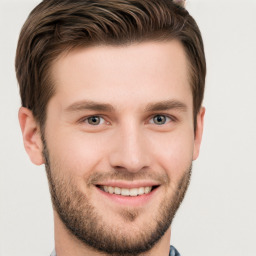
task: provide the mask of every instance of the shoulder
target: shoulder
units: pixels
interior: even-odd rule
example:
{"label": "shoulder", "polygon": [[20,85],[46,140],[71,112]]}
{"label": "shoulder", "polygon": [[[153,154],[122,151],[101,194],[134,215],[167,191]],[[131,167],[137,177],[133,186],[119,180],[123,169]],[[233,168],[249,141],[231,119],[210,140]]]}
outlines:
{"label": "shoulder", "polygon": [[55,251],[54,249],[50,256],[57,256]]}
{"label": "shoulder", "polygon": [[171,245],[170,250],[169,256],[182,256],[180,254],[174,246],[172,246]]}

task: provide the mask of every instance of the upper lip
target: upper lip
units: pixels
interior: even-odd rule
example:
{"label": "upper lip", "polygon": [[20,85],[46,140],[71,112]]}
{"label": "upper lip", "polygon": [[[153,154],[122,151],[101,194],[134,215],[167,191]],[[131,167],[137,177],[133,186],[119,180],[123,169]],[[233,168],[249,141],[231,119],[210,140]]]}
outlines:
{"label": "upper lip", "polygon": [[160,184],[156,182],[152,181],[135,181],[131,182],[123,181],[118,181],[111,180],[113,181],[107,181],[96,184],[98,186],[106,186],[115,187],[131,189],[133,188],[148,187],[159,186]]}

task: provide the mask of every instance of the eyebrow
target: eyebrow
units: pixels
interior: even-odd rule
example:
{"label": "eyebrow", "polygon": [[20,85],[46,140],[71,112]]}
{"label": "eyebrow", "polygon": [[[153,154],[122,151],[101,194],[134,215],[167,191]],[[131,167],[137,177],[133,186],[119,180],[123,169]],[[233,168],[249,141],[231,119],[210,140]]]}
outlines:
{"label": "eyebrow", "polygon": [[148,112],[151,112],[162,111],[174,109],[177,110],[184,112],[186,112],[188,108],[187,105],[180,101],[174,100],[165,100],[167,101],[163,101],[155,103],[151,103],[147,105],[145,109],[147,113]]}
{"label": "eyebrow", "polygon": [[[106,103],[101,103],[93,101],[89,101],[86,100],[82,101],[76,102],[65,108],[66,113],[67,112],[76,112],[86,110],[96,111],[109,112],[114,112],[115,108],[110,104]],[[165,100],[167,101],[163,101],[154,103],[149,103],[145,108],[145,112],[152,112],[169,110],[174,109],[179,110],[185,112],[187,111],[187,105],[179,101],[175,100]]]}
{"label": "eyebrow", "polygon": [[112,112],[114,111],[114,107],[112,105],[104,103],[100,103],[92,101],[78,101],[80,102],[75,102],[75,103],[69,106],[64,110],[67,112],[73,112],[85,110],[99,111],[108,112]]}

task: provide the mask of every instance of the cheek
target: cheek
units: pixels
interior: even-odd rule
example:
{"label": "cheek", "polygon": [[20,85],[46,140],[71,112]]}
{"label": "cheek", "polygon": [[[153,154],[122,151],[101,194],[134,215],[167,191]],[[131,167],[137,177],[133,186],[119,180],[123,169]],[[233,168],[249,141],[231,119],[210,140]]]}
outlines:
{"label": "cheek", "polygon": [[161,140],[158,136],[158,140],[154,140],[154,157],[157,161],[157,165],[161,166],[161,168],[165,170],[171,179],[177,180],[184,175],[184,174],[189,168],[191,166],[193,154],[194,139],[193,138],[193,132],[185,133],[180,132],[178,133],[174,133],[164,137]]}
{"label": "cheek", "polygon": [[67,133],[63,134],[60,132],[55,135],[53,141],[50,137],[47,142],[48,147],[51,158],[55,163],[57,163],[62,172],[72,172],[73,175],[82,177],[88,173],[89,174],[90,170],[95,169],[98,164],[104,157],[103,144],[102,138],[98,138],[92,134],[88,134],[78,133],[76,135]]}

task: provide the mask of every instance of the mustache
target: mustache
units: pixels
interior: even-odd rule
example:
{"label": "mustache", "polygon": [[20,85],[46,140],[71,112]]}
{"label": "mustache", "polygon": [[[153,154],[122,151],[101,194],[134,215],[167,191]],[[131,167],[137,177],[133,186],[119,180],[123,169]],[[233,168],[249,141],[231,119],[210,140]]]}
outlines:
{"label": "mustache", "polygon": [[165,184],[169,183],[169,176],[165,173],[158,173],[146,170],[141,170],[135,173],[133,173],[123,169],[119,169],[121,170],[114,170],[107,172],[96,172],[92,173],[88,179],[87,184],[88,185],[93,185],[104,182],[104,181],[109,180],[128,181],[130,182],[143,180],[143,181],[147,180],[154,181],[161,184]]}

